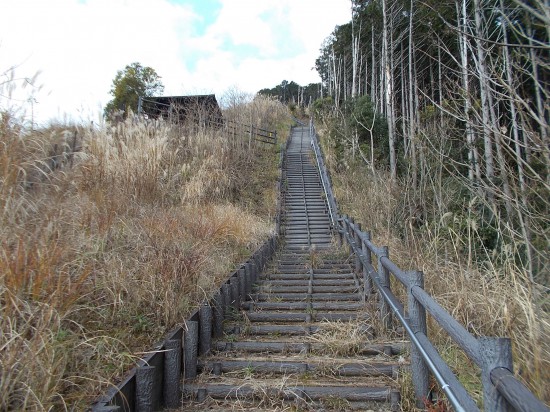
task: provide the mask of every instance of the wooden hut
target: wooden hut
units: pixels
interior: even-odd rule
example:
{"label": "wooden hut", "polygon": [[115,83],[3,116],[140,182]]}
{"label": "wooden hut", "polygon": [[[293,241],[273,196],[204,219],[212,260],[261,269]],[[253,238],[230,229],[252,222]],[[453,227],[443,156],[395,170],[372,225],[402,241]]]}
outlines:
{"label": "wooden hut", "polygon": [[169,96],[149,97],[140,98],[138,113],[143,114],[153,119],[157,119],[162,118],[180,124],[192,124],[202,126],[217,126],[223,124],[223,118],[221,110],[214,94],[208,95]]}

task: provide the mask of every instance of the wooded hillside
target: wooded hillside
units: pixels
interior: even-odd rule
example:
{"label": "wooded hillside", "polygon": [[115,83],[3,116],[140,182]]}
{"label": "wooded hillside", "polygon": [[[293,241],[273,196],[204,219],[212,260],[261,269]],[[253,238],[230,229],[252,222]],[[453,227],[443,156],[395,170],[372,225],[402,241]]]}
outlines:
{"label": "wooded hillside", "polygon": [[[353,0],[353,21],[336,28],[323,45],[316,67],[323,80],[324,92],[331,98],[316,102],[317,110],[335,105],[335,116],[341,120],[340,128],[347,129],[337,140],[338,148],[351,150],[352,156],[359,156],[373,168],[387,168],[393,180],[399,175],[409,182],[418,224],[433,216],[453,212],[460,220],[456,230],[478,231],[481,243],[478,247],[483,254],[511,247],[507,255],[523,267],[528,281],[548,285],[548,249],[550,168],[550,142],[548,126],[550,10],[544,0],[462,0],[458,1],[370,0]],[[440,200],[451,181],[460,182],[457,194],[461,198],[455,209],[443,209]]]}

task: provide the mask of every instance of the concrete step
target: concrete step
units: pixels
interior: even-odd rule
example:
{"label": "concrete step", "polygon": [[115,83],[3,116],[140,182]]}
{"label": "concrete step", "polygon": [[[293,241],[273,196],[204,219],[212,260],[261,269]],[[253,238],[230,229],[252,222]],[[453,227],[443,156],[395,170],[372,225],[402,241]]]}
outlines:
{"label": "concrete step", "polygon": [[354,292],[355,293],[316,293],[309,296],[303,293],[254,293],[250,295],[253,300],[258,301],[284,300],[291,301],[354,301],[358,301],[362,300],[362,294]]}
{"label": "concrete step", "polygon": [[[214,352],[227,352],[270,353],[299,354],[306,355],[312,353],[322,353],[326,351],[326,346],[320,343],[300,342],[274,341],[242,340],[233,342],[220,340],[213,343],[213,348]],[[390,343],[386,344],[375,344],[365,343],[354,349],[356,354],[367,356],[382,355],[391,356],[403,354],[407,344]]]}
{"label": "concrete step", "polygon": [[241,371],[245,370],[253,372],[256,376],[260,374],[284,374],[309,373],[314,374],[321,373],[328,373],[338,376],[358,376],[362,377],[371,376],[384,376],[396,378],[399,368],[399,364],[395,363],[381,363],[349,362],[349,359],[332,359],[318,362],[306,361],[293,361],[288,359],[272,360],[269,359],[253,360],[249,358],[245,359],[229,359],[222,357],[210,357],[206,360],[198,363],[199,371],[208,373],[219,376],[223,373],[228,373]]}
{"label": "concrete step", "polygon": [[[261,324],[254,324],[244,325],[237,323],[227,323],[224,327],[224,333],[227,335],[259,336],[268,335],[279,337],[298,336],[307,336],[327,330],[328,325],[321,323],[315,324],[297,323],[275,324],[277,323]],[[366,325],[358,325],[357,329],[364,333],[366,338],[373,338],[372,328],[365,324]]]}
{"label": "concrete step", "polygon": [[241,303],[241,308],[251,311],[289,310],[293,311],[298,310],[334,311],[358,311],[363,309],[364,307],[363,303],[343,302],[292,302],[294,301],[287,302],[283,301],[265,302],[260,302],[249,301]]}

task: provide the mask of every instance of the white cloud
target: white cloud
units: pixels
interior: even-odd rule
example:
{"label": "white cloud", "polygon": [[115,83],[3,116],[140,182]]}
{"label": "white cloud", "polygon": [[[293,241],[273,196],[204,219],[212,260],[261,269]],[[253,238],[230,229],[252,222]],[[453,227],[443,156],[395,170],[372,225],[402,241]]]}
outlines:
{"label": "white cloud", "polygon": [[334,0],[323,2],[315,0],[223,0],[213,23],[198,35],[196,29],[203,19],[194,12],[193,5],[202,0],[185,0],[181,4],[160,0],[0,0],[3,15],[0,32],[0,73],[11,65],[20,64],[17,74],[30,76],[39,70],[43,71],[38,81],[45,86],[36,96],[35,114],[42,120],[67,112],[78,118],[96,116],[99,107],[109,100],[108,92],[116,71],[135,61],[154,68],[163,78],[166,94],[179,94],[197,92],[214,92],[219,94],[235,84],[244,91],[253,92],[265,87],[273,87],[285,78],[303,84],[318,81],[317,73],[311,70],[323,39],[328,36],[335,26],[349,20],[349,0]]}

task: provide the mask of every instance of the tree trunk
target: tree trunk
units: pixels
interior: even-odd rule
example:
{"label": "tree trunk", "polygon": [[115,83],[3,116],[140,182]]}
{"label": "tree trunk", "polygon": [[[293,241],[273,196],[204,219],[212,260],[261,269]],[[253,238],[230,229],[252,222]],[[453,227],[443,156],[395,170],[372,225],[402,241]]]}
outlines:
{"label": "tree trunk", "polygon": [[469,179],[473,184],[476,180],[481,180],[478,156],[475,144],[475,137],[471,119],[471,114],[472,106],[470,98],[469,73],[468,70],[468,50],[467,37],[466,33],[468,32],[466,0],[462,0],[461,11],[457,3],[457,13],[459,25],[459,31],[460,35],[459,40],[461,59],[461,64],[462,84],[464,104],[464,115],[466,138],[468,149],[468,175]]}
{"label": "tree trunk", "polygon": [[337,109],[339,106],[339,94],[338,77],[338,73],[336,67],[336,59],[335,54],[334,47],[332,47],[332,55],[333,69],[334,87],[334,91],[335,105]]}
{"label": "tree trunk", "polygon": [[546,100],[546,108],[545,106],[545,100],[542,95],[543,93],[539,73],[538,62],[536,52],[533,46],[534,30],[532,29],[531,18],[528,14],[527,19],[528,39],[530,48],[529,49],[529,54],[532,72],[532,76],[535,92],[535,97],[537,113],[541,143],[540,145],[546,166],[546,183],[550,186],[550,173],[548,169],[550,166],[550,141],[548,133],[547,110],[548,104]]}
{"label": "tree trunk", "polygon": [[438,46],[437,50],[438,54],[438,86],[439,106],[440,127],[444,128],[443,127],[443,110],[441,109],[443,106],[443,87],[442,70],[441,51],[441,47]]}
{"label": "tree trunk", "polygon": [[[514,147],[514,153],[516,157],[517,170],[518,174],[518,182],[521,204],[517,206],[517,211],[522,233],[526,247],[527,265],[528,274],[531,281],[533,281],[533,252],[531,242],[530,220],[528,214],[524,214],[522,210],[529,211],[529,206],[527,196],[527,189],[525,175],[523,165],[523,158],[521,149],[522,145],[520,141],[518,122],[515,103],[510,99],[510,114],[511,132],[513,137]],[[511,58],[508,43],[507,21],[505,18],[502,25],[503,41],[503,52],[506,77],[506,83],[513,88],[516,82],[512,74],[512,69]],[[501,13],[505,16],[505,10],[503,0],[500,0]]]}
{"label": "tree trunk", "polygon": [[417,171],[416,146],[415,141],[416,137],[416,116],[418,108],[415,104],[415,93],[416,95],[415,82],[416,74],[414,71],[414,55],[413,32],[414,0],[410,0],[409,32],[408,57],[408,68],[409,88],[408,95],[409,103],[408,101],[409,109],[409,138],[411,158],[413,181],[413,187],[417,188]]}
{"label": "tree trunk", "polygon": [[[371,100],[377,105],[378,100],[376,82],[376,76],[375,53],[374,30],[374,26],[371,29]],[[378,105],[375,109],[378,110]]]}
{"label": "tree trunk", "polygon": [[352,26],[352,76],[351,97],[354,98],[357,96],[358,64],[359,55],[360,29],[358,35],[355,35],[355,28],[353,12],[352,10],[352,22],[351,20]]}
{"label": "tree trunk", "polygon": [[382,0],[383,18],[383,62],[385,97],[386,114],[388,121],[389,150],[390,160],[390,172],[391,180],[395,181],[397,177],[397,169],[395,147],[395,127],[393,105],[393,80],[392,65],[390,51],[391,45],[389,44],[388,27],[388,16],[386,4],[386,0]]}
{"label": "tree trunk", "polygon": [[484,149],[485,171],[486,176],[489,182],[489,197],[492,197],[491,191],[493,191],[494,179],[495,173],[494,169],[493,148],[493,142],[490,124],[489,103],[489,85],[486,64],[486,60],[487,56],[485,47],[482,17],[482,12],[481,8],[483,0],[474,0],[475,33],[475,37],[477,56],[477,62],[479,77],[479,81],[481,100],[482,122],[482,128],[484,140]]}

